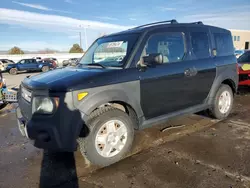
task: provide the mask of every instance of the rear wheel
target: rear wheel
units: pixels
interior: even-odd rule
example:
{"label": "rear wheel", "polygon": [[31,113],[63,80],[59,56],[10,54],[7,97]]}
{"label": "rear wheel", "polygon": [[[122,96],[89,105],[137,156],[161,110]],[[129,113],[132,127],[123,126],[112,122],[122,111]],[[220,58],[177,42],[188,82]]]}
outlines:
{"label": "rear wheel", "polygon": [[86,157],[91,163],[101,166],[107,166],[116,162],[122,159],[131,148],[134,136],[133,122],[129,116],[124,112],[118,109],[110,107],[106,107],[98,109],[91,114],[93,117],[88,124],[91,129],[89,135],[85,138],[79,138],[78,141],[82,155]]}
{"label": "rear wheel", "polygon": [[222,84],[218,90],[214,99],[213,104],[213,105],[210,111],[211,111],[212,115],[217,119],[225,119],[230,113],[232,109],[233,105],[233,93],[231,87],[227,85],[223,84]]}
{"label": "rear wheel", "polygon": [[16,68],[12,68],[9,70],[9,74],[14,75],[18,74],[17,73],[17,69]]}
{"label": "rear wheel", "polygon": [[43,66],[42,68],[42,72],[46,72],[49,71],[49,67],[47,66]]}

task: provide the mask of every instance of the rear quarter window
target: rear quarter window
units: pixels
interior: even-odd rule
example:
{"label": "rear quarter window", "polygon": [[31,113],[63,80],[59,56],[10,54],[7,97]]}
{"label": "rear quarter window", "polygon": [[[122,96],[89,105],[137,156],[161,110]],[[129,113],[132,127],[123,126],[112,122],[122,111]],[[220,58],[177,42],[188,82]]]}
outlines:
{"label": "rear quarter window", "polygon": [[192,51],[196,59],[202,59],[210,57],[209,40],[209,38],[208,33],[204,32],[193,32],[189,35],[191,35]]}
{"label": "rear quarter window", "polygon": [[231,34],[229,33],[213,33],[215,44],[215,45],[217,52],[217,56],[223,56],[234,55],[234,48]]}

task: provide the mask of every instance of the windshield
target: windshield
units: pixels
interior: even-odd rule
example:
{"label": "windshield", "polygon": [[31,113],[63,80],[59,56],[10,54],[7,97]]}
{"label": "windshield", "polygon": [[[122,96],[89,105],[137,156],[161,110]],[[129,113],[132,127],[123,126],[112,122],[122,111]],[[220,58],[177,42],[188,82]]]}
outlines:
{"label": "windshield", "polygon": [[131,34],[127,35],[120,35],[108,37],[104,37],[97,40],[88,50],[82,58],[79,63],[81,65],[98,64],[103,66],[104,67],[123,67],[133,48],[135,44],[138,37],[138,35],[136,34]]}

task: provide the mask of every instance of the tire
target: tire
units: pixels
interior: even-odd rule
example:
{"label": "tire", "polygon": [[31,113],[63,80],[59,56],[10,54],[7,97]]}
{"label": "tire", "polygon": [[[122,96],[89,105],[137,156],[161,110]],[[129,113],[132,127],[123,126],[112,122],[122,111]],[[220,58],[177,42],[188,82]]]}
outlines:
{"label": "tire", "polygon": [[12,68],[9,70],[9,74],[14,75],[16,75],[18,71],[17,70],[16,68]]}
{"label": "tire", "polygon": [[[233,106],[233,93],[231,87],[227,85],[223,84],[222,84],[218,90],[215,97],[213,102],[212,107],[210,110],[211,113],[214,118],[221,120],[227,118],[231,111]],[[227,106],[226,104],[227,108],[226,107],[223,113],[223,108],[220,107],[219,102],[220,104],[220,99],[222,96],[222,94],[223,94],[227,93],[225,94],[231,98],[227,100],[231,102]]]}
{"label": "tire", "polygon": [[[90,116],[90,120],[88,124],[90,131],[89,135],[87,137],[78,139],[78,143],[80,147],[80,151],[82,155],[88,159],[92,164],[98,165],[103,167],[117,162],[121,160],[127,153],[131,148],[133,142],[134,136],[133,120],[124,112],[118,109],[111,107],[104,107],[94,111]],[[108,127],[113,127],[115,131],[120,130],[125,130],[124,125],[126,128],[126,133],[121,136],[112,136],[113,133],[108,133],[111,128]],[[113,144],[118,148],[119,143],[123,143],[120,149],[117,150],[112,147],[107,147]],[[97,136],[104,138],[104,142],[97,141]],[[111,139],[111,144],[107,144],[110,137]],[[114,140],[114,142],[112,142],[112,138],[117,141],[117,145]],[[100,134],[102,131],[107,133],[101,134]],[[110,122],[109,126],[105,123]],[[106,150],[111,151],[106,153]],[[114,124],[111,122],[115,122]],[[110,150],[107,149],[110,148]]]}
{"label": "tire", "polygon": [[43,66],[42,68],[42,72],[46,72],[49,71],[49,67],[47,66]]}

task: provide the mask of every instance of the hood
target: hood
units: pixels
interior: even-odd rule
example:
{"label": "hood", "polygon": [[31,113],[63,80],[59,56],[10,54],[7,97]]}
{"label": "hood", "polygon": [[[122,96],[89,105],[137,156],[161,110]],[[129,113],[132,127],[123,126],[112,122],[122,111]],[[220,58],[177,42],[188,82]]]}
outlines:
{"label": "hood", "polygon": [[6,67],[16,67],[18,65],[14,63],[10,63],[6,65],[8,66]]}
{"label": "hood", "polygon": [[76,68],[61,68],[63,69],[58,69],[30,77],[27,77],[23,82],[24,85],[31,89],[48,89],[52,91],[67,91],[71,90],[75,87],[84,84],[90,83],[93,78],[98,76],[108,71],[107,69],[102,69]]}

